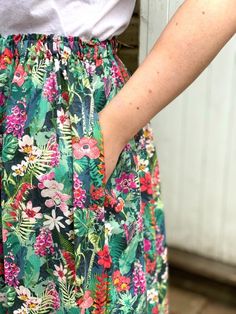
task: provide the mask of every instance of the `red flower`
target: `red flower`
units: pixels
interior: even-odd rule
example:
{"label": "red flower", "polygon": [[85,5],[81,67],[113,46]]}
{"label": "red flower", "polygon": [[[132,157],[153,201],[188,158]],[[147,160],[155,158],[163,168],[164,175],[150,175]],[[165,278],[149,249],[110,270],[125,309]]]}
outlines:
{"label": "red flower", "polygon": [[68,92],[64,92],[62,93],[62,97],[68,104],[69,100],[69,96]]}
{"label": "red flower", "polygon": [[111,257],[109,253],[109,250],[108,245],[104,245],[104,246],[103,250],[101,250],[97,253],[99,257],[98,264],[103,266],[105,268],[110,268],[112,263],[112,261]]}
{"label": "red flower", "polygon": [[17,84],[18,86],[22,86],[25,80],[25,78],[27,75],[27,74],[24,70],[24,68],[22,64],[19,64],[16,69],[14,75],[12,82]]}
{"label": "red flower", "polygon": [[93,184],[90,189],[90,194],[92,198],[92,199],[97,200],[103,197],[104,195],[104,189],[102,187],[98,188],[95,188],[95,187]]}
{"label": "red flower", "polygon": [[29,190],[34,188],[34,186],[29,183],[26,182],[22,184],[20,189],[14,199],[14,202],[11,204],[12,208],[16,209],[16,211],[19,207],[19,203],[22,201],[25,194],[25,193],[29,192]]}
{"label": "red flower", "polygon": [[158,314],[159,312],[158,307],[154,307],[152,310],[152,314]]}
{"label": "red flower", "polygon": [[13,54],[10,49],[6,48],[5,49],[1,55],[0,56],[0,70],[6,69],[7,65],[7,64],[11,64],[12,62]]}
{"label": "red flower", "polygon": [[129,290],[130,278],[123,276],[121,274],[119,270],[118,270],[114,272],[112,277],[113,279],[113,283],[115,286],[118,292],[126,291]]}
{"label": "red flower", "polygon": [[115,211],[117,212],[121,212],[123,210],[124,206],[124,201],[120,196],[119,198],[119,202],[118,203],[115,207]]}
{"label": "red flower", "polygon": [[73,258],[69,252],[65,251],[62,252],[64,258],[65,258],[67,264],[69,269],[71,272],[73,276],[73,279],[75,279],[76,275],[75,266],[75,262]]}
{"label": "red flower", "polygon": [[13,36],[13,40],[15,44],[16,44],[20,41],[22,36],[20,35],[22,34],[17,34]]}
{"label": "red flower", "polygon": [[152,261],[148,258],[146,260],[146,269],[147,273],[151,274],[155,271],[156,267],[156,260]]}
{"label": "red flower", "polygon": [[111,191],[111,194],[105,193],[105,201],[104,203],[105,207],[111,206],[112,208],[117,204],[117,200],[115,195],[113,191]]}
{"label": "red flower", "polygon": [[145,173],[145,176],[140,178],[141,190],[142,192],[146,192],[145,191],[149,194],[152,194],[153,193],[152,184],[152,177],[150,173]]}

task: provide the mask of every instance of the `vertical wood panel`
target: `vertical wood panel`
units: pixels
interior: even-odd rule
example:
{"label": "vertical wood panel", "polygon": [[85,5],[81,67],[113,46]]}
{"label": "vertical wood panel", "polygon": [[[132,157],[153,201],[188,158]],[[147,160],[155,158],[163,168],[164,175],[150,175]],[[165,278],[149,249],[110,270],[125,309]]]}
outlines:
{"label": "vertical wood panel", "polygon": [[[234,190],[236,173],[236,88],[236,38],[234,37],[224,48],[216,58],[191,86],[174,101],[161,111],[152,121],[154,133],[160,164],[160,176],[162,183],[162,197],[165,205],[167,229],[167,238],[170,245],[191,251],[226,262],[236,264],[236,251],[232,249],[236,238],[236,194]],[[145,25],[141,25],[140,50],[141,61],[147,53],[165,25],[183,1],[179,0],[162,1],[148,0],[141,8],[141,15]]]}

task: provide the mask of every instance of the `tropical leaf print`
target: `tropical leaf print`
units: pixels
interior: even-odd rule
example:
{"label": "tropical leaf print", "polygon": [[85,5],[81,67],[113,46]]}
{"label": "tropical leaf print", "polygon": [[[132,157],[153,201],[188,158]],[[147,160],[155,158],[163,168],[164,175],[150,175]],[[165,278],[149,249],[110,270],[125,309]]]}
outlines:
{"label": "tropical leaf print", "polygon": [[13,136],[10,134],[9,134],[3,137],[3,139],[4,143],[2,151],[2,161],[4,162],[9,161],[13,159],[16,151],[18,147],[18,142],[17,138]]}
{"label": "tropical leaf print", "polygon": [[32,69],[32,82],[35,86],[36,88],[37,86],[39,87],[43,86],[44,82],[44,78],[47,71],[46,68],[46,62],[43,60],[39,60],[38,58],[38,63],[35,63]]}
{"label": "tropical leaf print", "polygon": [[117,55],[117,42],[115,38],[104,41],[96,39],[86,42],[76,36],[32,34],[14,34],[4,37],[0,36],[0,182],[1,195],[0,252],[0,314],[145,314],[168,314],[167,285],[168,273],[163,204],[161,197],[158,160],[151,125],[144,126],[124,147],[109,179],[105,182],[106,164],[104,150],[104,141],[99,112],[108,104],[129,79],[128,71]]}

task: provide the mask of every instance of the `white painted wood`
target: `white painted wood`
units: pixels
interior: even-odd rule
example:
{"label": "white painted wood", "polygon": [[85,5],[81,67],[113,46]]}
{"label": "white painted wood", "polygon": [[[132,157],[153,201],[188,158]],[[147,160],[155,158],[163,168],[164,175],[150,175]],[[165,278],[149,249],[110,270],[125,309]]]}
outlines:
{"label": "white painted wood", "polygon": [[[222,50],[216,58],[191,86],[174,101],[161,111],[152,121],[153,130],[160,164],[160,176],[162,183],[162,198],[164,202],[166,214],[167,238],[169,244],[184,249],[236,265],[236,253],[234,249],[236,237],[236,194],[235,189],[236,167],[236,49],[236,38],[234,37]],[[149,51],[168,21],[183,1],[177,0],[146,0],[141,2],[140,63]]]}

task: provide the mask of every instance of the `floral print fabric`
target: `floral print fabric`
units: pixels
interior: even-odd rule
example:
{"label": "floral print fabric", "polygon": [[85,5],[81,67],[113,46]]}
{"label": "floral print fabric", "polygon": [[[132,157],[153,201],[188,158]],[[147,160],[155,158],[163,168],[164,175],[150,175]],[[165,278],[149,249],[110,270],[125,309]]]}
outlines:
{"label": "floral print fabric", "polygon": [[38,34],[33,33],[0,36],[0,133],[1,155],[0,285],[0,314],[41,314],[56,313],[60,314],[145,313],[157,314],[168,313],[167,296],[167,259],[163,207],[161,198],[158,161],[150,123],[140,130],[123,149],[112,174],[106,183],[103,140],[98,113],[115,95],[129,78],[127,70],[117,55],[117,39],[102,41],[95,39],[84,43],[79,37]]}

